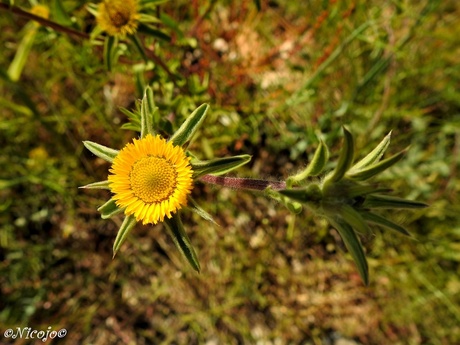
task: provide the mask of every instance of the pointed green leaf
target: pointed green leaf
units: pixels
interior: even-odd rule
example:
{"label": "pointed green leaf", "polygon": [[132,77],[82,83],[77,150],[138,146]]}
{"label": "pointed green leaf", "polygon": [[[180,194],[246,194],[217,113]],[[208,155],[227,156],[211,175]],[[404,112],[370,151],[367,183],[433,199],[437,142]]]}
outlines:
{"label": "pointed green leaf", "polygon": [[141,138],[144,138],[148,134],[155,135],[154,129],[159,121],[158,109],[155,105],[152,88],[148,86],[145,90],[143,99],[141,105]]}
{"label": "pointed green leaf", "polygon": [[147,55],[146,55],[144,47],[141,41],[136,32],[136,34],[128,36],[134,44],[134,45],[140,54],[143,60],[147,63],[148,61]]}
{"label": "pointed green leaf", "polygon": [[329,153],[327,147],[321,139],[320,144],[316,150],[314,156],[312,160],[305,170],[298,174],[293,176],[289,177],[286,182],[288,186],[292,186],[293,184],[297,184],[302,181],[306,179],[310,176],[316,176],[320,174],[324,168],[326,164],[329,157]]}
{"label": "pointed green leaf", "polygon": [[190,204],[192,204],[188,207],[194,212],[200,216],[204,219],[212,223],[217,226],[220,226],[215,221],[210,214],[200,207],[196,201],[191,197],[189,195],[188,199]]}
{"label": "pointed green leaf", "polygon": [[189,263],[195,271],[200,272],[200,265],[198,261],[197,256],[193,248],[189,238],[185,231],[181,220],[179,214],[174,214],[171,219],[167,218],[165,219],[165,223],[169,231],[174,243],[177,248]]}
{"label": "pointed green leaf", "polygon": [[360,214],[362,215],[362,216],[365,220],[375,224],[383,226],[390,229],[394,230],[407,236],[411,236],[411,235],[406,229],[399,225],[379,215],[369,212],[364,212]]}
{"label": "pointed green leaf", "polygon": [[84,146],[90,151],[94,154],[100,158],[105,160],[111,163],[118,154],[120,152],[97,143],[89,141],[83,141]]}
{"label": "pointed green leaf", "polygon": [[138,32],[140,32],[158,39],[160,39],[166,42],[170,42],[171,40],[171,36],[164,32],[150,25],[146,24],[140,24],[138,28]]}
{"label": "pointed green leaf", "polygon": [[340,207],[340,213],[344,220],[353,228],[357,231],[362,234],[368,234],[370,233],[370,229],[369,227],[363,218],[358,211],[357,211],[351,206],[346,204],[342,204]]}
{"label": "pointed green leaf", "polygon": [[135,216],[131,215],[126,217],[125,218],[117,234],[113,247],[113,256],[114,258],[116,254],[126,239],[127,236],[132,229],[135,226],[136,222]]}
{"label": "pointed green leaf", "polygon": [[364,196],[369,194],[382,193],[387,193],[392,191],[391,189],[387,188],[377,188],[376,186],[372,185],[362,185],[356,184],[358,185],[351,186],[346,190],[346,194],[348,198],[355,198],[360,196]]}
{"label": "pointed green leaf", "polygon": [[103,189],[110,190],[110,183],[107,179],[106,181],[101,181],[92,183],[84,186],[80,186],[79,188],[84,189]]}
{"label": "pointed green leaf", "polygon": [[113,64],[115,64],[117,59],[117,52],[118,40],[116,37],[112,36],[106,36],[104,43],[104,52],[103,50],[105,69],[106,67],[107,71],[111,71]]}
{"label": "pointed green leaf", "polygon": [[354,165],[350,170],[349,172],[350,174],[360,170],[374,164],[374,163],[379,161],[388,147],[390,143],[391,138],[391,134],[392,132],[390,131],[374,150],[373,150],[361,160]]}
{"label": "pointed green leaf", "polygon": [[354,172],[352,173],[348,173],[347,176],[352,179],[357,180],[366,180],[382,172],[396,163],[405,155],[406,151],[402,151],[390,157],[375,164]]}
{"label": "pointed green leaf", "polygon": [[206,116],[209,106],[208,104],[203,104],[197,108],[184,122],[180,127],[173,135],[170,139],[174,144],[174,145],[181,146],[185,145],[192,137],[204,120]]}
{"label": "pointed green leaf", "polygon": [[331,221],[334,227],[336,228],[345,244],[345,245],[352,256],[357,266],[359,273],[365,284],[365,285],[369,285],[368,264],[362,246],[359,240],[351,226],[344,222],[333,222]]}
{"label": "pointed green leaf", "polygon": [[337,165],[335,169],[332,173],[328,180],[332,182],[336,182],[342,179],[345,174],[353,162],[354,154],[354,140],[352,134],[344,127],[342,127],[344,132],[344,140],[342,149],[338,161]]}
{"label": "pointed green leaf", "polygon": [[207,174],[211,174],[217,176],[228,173],[233,170],[238,168],[247,163],[251,160],[251,155],[239,155],[237,156],[229,157],[213,159],[214,160],[201,161],[195,160],[191,161],[191,164],[193,172],[193,178],[197,178]]}
{"label": "pointed green leaf", "polygon": [[103,205],[97,209],[101,214],[102,219],[107,219],[112,217],[112,216],[122,212],[123,210],[118,207],[114,199],[111,199],[108,201]]}
{"label": "pointed green leaf", "polygon": [[[140,13],[139,16],[139,22],[144,24],[146,23],[153,24],[157,24],[161,23],[161,20],[158,18],[149,14],[144,13]],[[138,29],[139,31],[139,28]]]}
{"label": "pointed green leaf", "polygon": [[23,30],[25,33],[22,39],[17,48],[16,53],[7,71],[7,74],[12,81],[18,81],[22,73],[24,67],[28,59],[31,50],[34,43],[37,31],[39,25],[35,22],[30,22],[26,24]]}
{"label": "pointed green leaf", "polygon": [[424,208],[429,206],[424,203],[416,201],[395,197],[383,195],[370,195],[366,197],[366,198],[363,204],[363,208],[390,208],[401,209]]}

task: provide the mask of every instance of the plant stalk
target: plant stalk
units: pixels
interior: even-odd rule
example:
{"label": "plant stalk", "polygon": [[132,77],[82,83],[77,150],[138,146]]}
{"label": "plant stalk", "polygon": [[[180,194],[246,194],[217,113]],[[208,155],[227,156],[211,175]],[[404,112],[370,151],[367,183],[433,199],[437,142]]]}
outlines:
{"label": "plant stalk", "polygon": [[230,177],[217,176],[209,175],[205,175],[200,178],[201,181],[212,184],[218,185],[235,189],[250,190],[255,190],[262,191],[269,187],[270,187],[274,190],[278,190],[285,189],[286,185],[285,181],[273,181],[267,180],[246,178]]}

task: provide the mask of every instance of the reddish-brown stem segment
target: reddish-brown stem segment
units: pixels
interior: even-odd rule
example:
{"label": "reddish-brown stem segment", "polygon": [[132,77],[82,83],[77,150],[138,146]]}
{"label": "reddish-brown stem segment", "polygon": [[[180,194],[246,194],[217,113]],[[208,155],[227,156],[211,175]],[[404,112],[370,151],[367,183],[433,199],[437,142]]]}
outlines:
{"label": "reddish-brown stem segment", "polygon": [[209,175],[205,175],[199,179],[204,182],[218,185],[231,188],[240,189],[253,190],[257,190],[261,191],[269,187],[270,187],[274,190],[280,190],[286,188],[286,183],[283,181],[270,181],[266,180],[245,178],[227,177]]}

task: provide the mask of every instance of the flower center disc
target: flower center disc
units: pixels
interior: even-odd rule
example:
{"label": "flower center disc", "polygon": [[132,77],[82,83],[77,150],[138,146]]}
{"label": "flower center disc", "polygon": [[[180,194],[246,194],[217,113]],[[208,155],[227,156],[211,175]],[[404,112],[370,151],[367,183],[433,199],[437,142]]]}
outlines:
{"label": "flower center disc", "polygon": [[119,6],[113,9],[108,7],[108,12],[110,19],[112,22],[112,24],[119,28],[125,25],[129,22],[130,17],[130,13],[129,8],[124,8],[124,6]]}
{"label": "flower center disc", "polygon": [[177,174],[174,165],[169,161],[162,157],[148,156],[137,161],[132,168],[130,175],[130,181],[132,190],[137,197],[146,203],[158,203],[169,198],[174,192],[176,185],[176,178]]}

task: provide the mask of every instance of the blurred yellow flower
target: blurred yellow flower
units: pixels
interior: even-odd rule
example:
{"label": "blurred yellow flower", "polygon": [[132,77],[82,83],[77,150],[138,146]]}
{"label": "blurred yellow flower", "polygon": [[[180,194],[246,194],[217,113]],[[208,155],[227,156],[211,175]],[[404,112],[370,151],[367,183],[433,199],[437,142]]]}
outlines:
{"label": "blurred yellow flower", "polygon": [[139,16],[138,11],[138,4],[137,0],[116,0],[110,1],[106,0],[101,2],[98,7],[97,22],[101,29],[111,36],[116,36],[123,37],[129,34],[135,33],[137,29]]}
{"label": "blurred yellow flower", "polygon": [[48,19],[49,17],[49,9],[47,6],[43,5],[36,5],[31,8],[30,12],[35,15],[43,18]]}
{"label": "blurred yellow flower", "polygon": [[190,159],[180,146],[175,146],[158,135],[154,136],[149,135],[142,139],[134,139],[133,143],[127,144],[114,159],[108,179],[110,183],[110,189],[114,194],[113,198],[118,206],[125,209],[125,215],[134,215],[137,221],[142,220],[143,224],[151,223],[156,224],[164,220],[165,215],[170,219],[174,213],[187,203],[187,196],[193,188],[192,169],[189,163]]}

